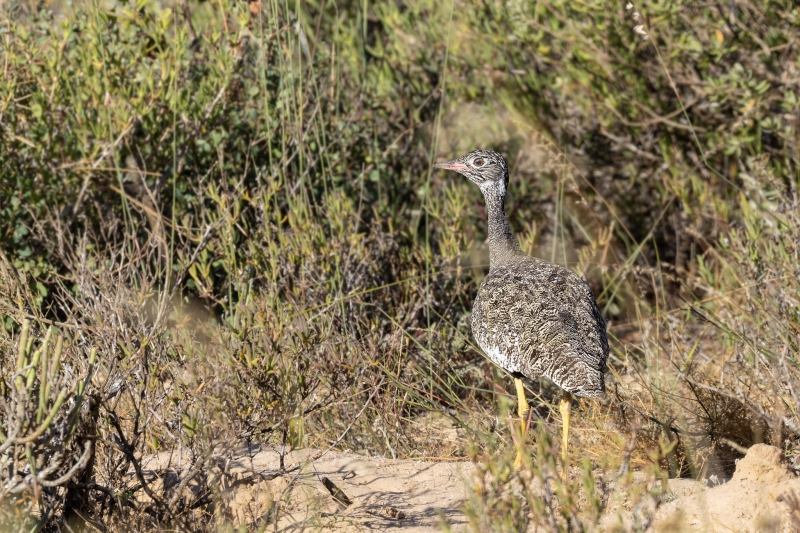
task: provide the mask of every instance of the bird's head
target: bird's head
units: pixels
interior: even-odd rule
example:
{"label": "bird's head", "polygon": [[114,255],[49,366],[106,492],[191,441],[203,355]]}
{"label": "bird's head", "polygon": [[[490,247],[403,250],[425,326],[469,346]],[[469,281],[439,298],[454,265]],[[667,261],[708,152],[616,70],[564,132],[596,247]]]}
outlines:
{"label": "bird's head", "polygon": [[508,167],[504,159],[499,153],[489,150],[475,150],[451,161],[435,164],[434,167],[455,171],[463,175],[479,186],[484,193],[490,190],[494,190],[504,195],[507,188],[509,177]]}

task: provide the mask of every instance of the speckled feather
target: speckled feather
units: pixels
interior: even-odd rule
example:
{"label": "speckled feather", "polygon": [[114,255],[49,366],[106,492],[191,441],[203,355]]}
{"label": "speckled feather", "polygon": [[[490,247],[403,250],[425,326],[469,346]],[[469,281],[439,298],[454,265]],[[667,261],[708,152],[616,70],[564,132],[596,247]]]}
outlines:
{"label": "speckled feather", "polygon": [[564,389],[579,396],[600,397],[605,393],[604,377],[608,348],[605,324],[590,289],[580,277],[568,269],[541,259],[531,257],[522,252],[510,228],[504,209],[504,201],[508,180],[508,170],[503,157],[493,151],[479,150],[438,166],[460,172],[480,187],[486,201],[489,227],[490,269],[480,288],[473,308],[472,327],[474,337],[489,358],[512,374],[533,378],[545,376]]}
{"label": "speckled feather", "polygon": [[478,344],[494,362],[513,374],[521,374],[529,378],[545,376],[564,389],[579,396],[598,397],[604,395],[604,374],[608,348],[605,326],[590,289],[580,277],[567,269],[540,259],[525,257],[514,263],[493,266],[481,285],[473,308],[472,330]]}

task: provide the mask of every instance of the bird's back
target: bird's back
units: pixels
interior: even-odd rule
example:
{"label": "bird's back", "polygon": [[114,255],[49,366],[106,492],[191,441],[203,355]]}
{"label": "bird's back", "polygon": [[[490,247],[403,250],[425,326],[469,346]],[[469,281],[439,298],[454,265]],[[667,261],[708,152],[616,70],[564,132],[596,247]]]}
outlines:
{"label": "bird's back", "polygon": [[540,259],[524,256],[513,262],[492,267],[481,285],[473,308],[472,321],[473,334],[481,347],[493,361],[511,373],[533,378],[543,375],[564,389],[579,396],[598,397],[605,395],[604,374],[608,352],[608,344],[605,325],[591,291],[582,278],[568,269]]}

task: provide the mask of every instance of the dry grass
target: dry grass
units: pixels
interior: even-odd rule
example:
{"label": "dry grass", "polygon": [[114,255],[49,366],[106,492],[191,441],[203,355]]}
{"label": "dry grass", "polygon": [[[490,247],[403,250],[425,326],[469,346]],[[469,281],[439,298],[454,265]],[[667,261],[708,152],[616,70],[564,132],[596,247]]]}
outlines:
{"label": "dry grass", "polygon": [[[221,502],[225,462],[242,443],[256,441],[291,447],[337,448],[394,458],[469,457],[479,462],[476,489],[464,507],[475,530],[592,531],[604,513],[629,512],[628,529],[646,530],[663,496],[664,477],[726,478],[743,449],[758,441],[776,444],[799,467],[798,317],[797,117],[795,48],[797,7],[778,1],[763,11],[745,2],[732,3],[736,21],[712,8],[644,3],[635,22],[622,6],[584,1],[493,6],[431,3],[360,5],[310,4],[292,13],[276,2],[242,4],[120,5],[36,14],[25,6],[7,6],[0,30],[5,60],[0,92],[0,164],[9,178],[1,182],[0,316],[1,320],[0,527],[54,532],[72,524],[117,531],[161,530],[214,531],[231,527]],[[573,476],[565,486],[558,479],[556,387],[545,381],[527,382],[535,423],[526,441],[532,455],[523,475],[513,475],[511,458],[521,441],[510,423],[511,381],[484,358],[469,336],[469,309],[488,262],[479,192],[430,172],[437,151],[451,155],[480,144],[507,153],[514,177],[509,213],[525,250],[580,271],[596,292],[612,337],[607,400],[580,403],[573,418]],[[146,471],[141,462],[158,451],[192,458],[182,471]],[[647,18],[647,42],[632,26]]]}

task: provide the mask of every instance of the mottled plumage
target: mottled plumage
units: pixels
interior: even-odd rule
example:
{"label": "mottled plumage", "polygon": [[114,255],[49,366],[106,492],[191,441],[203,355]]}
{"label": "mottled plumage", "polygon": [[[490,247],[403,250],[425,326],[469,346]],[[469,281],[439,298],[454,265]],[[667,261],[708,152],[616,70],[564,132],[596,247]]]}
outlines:
{"label": "mottled plumage", "polygon": [[604,374],[608,348],[605,325],[590,289],[580,277],[566,268],[525,254],[512,234],[504,209],[504,202],[508,181],[508,169],[502,156],[492,151],[476,150],[454,161],[437,165],[461,173],[479,186],[485,198],[488,215],[488,237],[490,252],[490,269],[480,288],[473,308],[472,327],[474,337],[487,356],[516,377],[536,378],[544,375],[568,392],[587,397],[600,397],[604,395]]}
{"label": "mottled plumage", "polygon": [[472,321],[472,332],[479,345],[494,362],[514,375],[532,378],[544,375],[565,390],[579,396],[602,397],[605,390],[603,376],[608,349],[604,325],[591,292],[582,279],[567,269],[536,258],[525,257],[516,262],[493,266],[481,285],[473,308]]}
{"label": "mottled plumage", "polygon": [[[504,202],[509,179],[507,166],[502,156],[492,151],[476,150],[450,162],[437,164],[436,167],[457,171],[479,186],[486,202],[488,217],[488,237],[490,252],[490,269],[480,288],[473,308],[472,327],[475,338],[488,357],[514,376],[518,402],[518,413],[523,440],[526,432],[529,409],[521,377],[536,378],[544,375],[565,390],[559,408],[562,418],[562,479],[566,482],[568,474],[568,441],[572,395],[599,397],[605,395],[604,374],[608,348],[605,326],[591,291],[583,280],[568,269],[523,253],[510,228],[504,208]],[[515,468],[523,468],[522,446],[517,449]]]}

